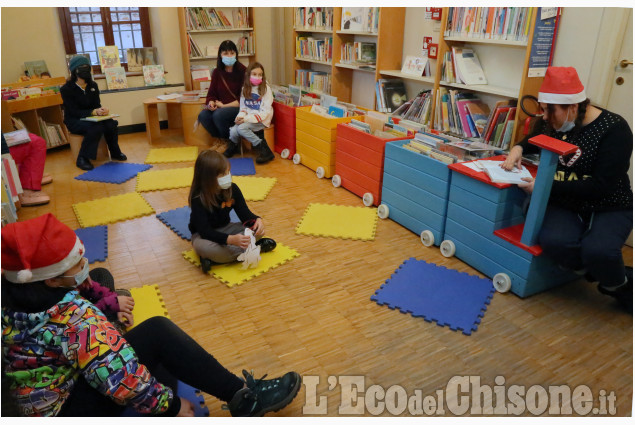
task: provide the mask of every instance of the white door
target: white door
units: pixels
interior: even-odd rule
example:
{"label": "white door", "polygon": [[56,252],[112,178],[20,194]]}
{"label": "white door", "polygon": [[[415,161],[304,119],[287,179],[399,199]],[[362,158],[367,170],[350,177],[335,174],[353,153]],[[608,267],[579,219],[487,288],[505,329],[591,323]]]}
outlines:
{"label": "white door", "polygon": [[[632,9],[628,9],[628,21],[620,49],[619,55],[616,59],[613,73],[612,74],[612,83],[607,104],[607,109],[620,115],[626,119],[633,130],[633,47],[633,20]],[[631,156],[631,166],[629,170],[629,175],[631,182],[631,187],[633,180],[633,162]],[[627,243],[627,244],[633,247],[632,236],[632,232]],[[627,66],[622,67],[622,63]]]}

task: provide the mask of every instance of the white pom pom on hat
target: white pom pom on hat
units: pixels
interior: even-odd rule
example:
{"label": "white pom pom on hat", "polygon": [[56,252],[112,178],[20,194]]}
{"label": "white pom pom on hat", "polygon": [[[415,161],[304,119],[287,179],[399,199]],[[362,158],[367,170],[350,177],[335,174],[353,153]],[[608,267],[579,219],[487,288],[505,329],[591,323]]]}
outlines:
{"label": "white pom pom on hat", "polygon": [[26,269],[24,270],[20,270],[17,274],[17,278],[20,283],[23,283],[28,282],[32,279],[33,275],[31,271],[32,270]]}

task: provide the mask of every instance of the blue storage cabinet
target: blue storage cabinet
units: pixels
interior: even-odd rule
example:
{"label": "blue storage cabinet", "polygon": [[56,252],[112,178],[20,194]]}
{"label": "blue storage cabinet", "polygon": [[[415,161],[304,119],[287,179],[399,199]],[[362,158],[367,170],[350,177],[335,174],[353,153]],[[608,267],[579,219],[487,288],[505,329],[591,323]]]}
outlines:
{"label": "blue storage cabinet", "polygon": [[382,203],[377,210],[381,218],[386,218],[385,212],[387,208],[389,218],[421,236],[425,245],[439,245],[443,239],[445,230],[451,174],[447,165],[437,160],[401,147],[411,140],[398,140],[386,144],[385,150],[384,169],[382,191]]}

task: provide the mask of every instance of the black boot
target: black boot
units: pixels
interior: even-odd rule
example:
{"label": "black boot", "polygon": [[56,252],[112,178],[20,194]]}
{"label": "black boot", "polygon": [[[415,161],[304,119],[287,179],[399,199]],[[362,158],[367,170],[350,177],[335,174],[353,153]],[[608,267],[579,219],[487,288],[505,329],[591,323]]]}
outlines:
{"label": "black boot", "polygon": [[257,241],[256,240],[256,245],[261,247],[261,252],[264,253],[269,252],[274,250],[277,245],[275,241],[276,240],[274,240],[270,238],[262,238]]}
{"label": "black boot", "polygon": [[282,377],[270,380],[264,380],[266,375],[256,381],[252,375],[243,370],[247,387],[239,390],[233,397],[229,404],[222,407],[228,409],[232,416],[255,417],[262,416],[268,412],[280,410],[289,404],[299,391],[301,384],[301,376],[295,372],[289,372]]}
{"label": "black boot", "polygon": [[633,268],[626,266],[626,279],[625,283],[616,287],[612,287],[608,288],[598,284],[598,290],[603,294],[614,297],[624,309],[632,314],[633,308]]}
{"label": "black boot", "polygon": [[202,270],[204,274],[208,274],[212,267],[213,263],[210,259],[204,258],[201,257],[200,260]]}
{"label": "black boot", "polygon": [[231,140],[227,140],[226,143],[227,147],[223,154],[226,158],[231,158],[236,152],[239,148],[238,144],[237,143],[233,143]]}
{"label": "black boot", "polygon": [[88,159],[82,156],[78,156],[76,162],[76,166],[81,169],[84,170],[92,170],[94,167]]}
{"label": "black boot", "polygon": [[127,156],[121,152],[120,153],[115,155],[111,154],[111,159],[114,160],[121,161],[125,161],[127,160]]}
{"label": "black boot", "polygon": [[264,139],[261,139],[261,142],[253,148],[259,153],[256,159],[256,163],[263,164],[269,162],[275,158],[267,143]]}

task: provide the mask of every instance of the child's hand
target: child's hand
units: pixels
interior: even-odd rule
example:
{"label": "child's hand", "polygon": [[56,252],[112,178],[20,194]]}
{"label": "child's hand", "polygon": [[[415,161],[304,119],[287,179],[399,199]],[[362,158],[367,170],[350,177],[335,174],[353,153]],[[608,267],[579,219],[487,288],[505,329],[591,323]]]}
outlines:
{"label": "child's hand", "polygon": [[210,101],[208,104],[208,109],[212,111],[216,110],[217,107],[216,106],[215,101]]}
{"label": "child's hand", "polygon": [[257,218],[254,225],[251,228],[252,232],[253,230],[256,236],[260,236],[264,234],[264,224],[262,219],[261,218]]}
{"label": "child's hand", "polygon": [[132,313],[133,308],[135,303],[133,298],[128,296],[117,296],[117,299],[119,304],[120,312]]}
{"label": "child's hand", "polygon": [[220,100],[216,100],[215,103],[216,108],[223,108],[225,106]]}
{"label": "child's hand", "polygon": [[249,236],[242,234],[237,234],[233,235],[229,235],[227,239],[227,243],[228,245],[232,245],[245,249],[249,246],[251,240],[250,236]]}
{"label": "child's hand", "polygon": [[121,311],[117,313],[117,319],[122,323],[126,324],[126,327],[129,327],[134,325],[134,323],[133,314]]}
{"label": "child's hand", "polygon": [[530,194],[533,192],[534,184],[535,180],[532,178],[527,177],[523,177],[522,180],[528,183],[518,184],[518,187],[522,189],[527,193]]}
{"label": "child's hand", "polygon": [[244,123],[244,117],[240,116],[242,117],[238,117],[235,119],[235,123],[237,124],[241,124]]}

